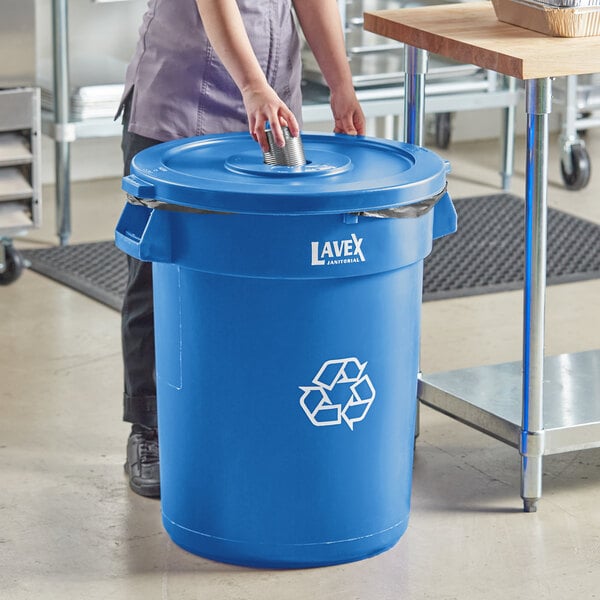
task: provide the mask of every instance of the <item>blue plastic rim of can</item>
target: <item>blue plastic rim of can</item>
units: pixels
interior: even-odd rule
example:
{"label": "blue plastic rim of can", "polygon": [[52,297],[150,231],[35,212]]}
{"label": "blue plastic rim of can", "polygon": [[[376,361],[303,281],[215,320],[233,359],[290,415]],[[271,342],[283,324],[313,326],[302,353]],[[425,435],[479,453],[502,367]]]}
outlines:
{"label": "blue plastic rim of can", "polygon": [[116,244],[133,257],[153,262],[158,410],[161,464],[161,506],[164,526],[175,543],[195,554],[220,561],[256,567],[293,568],[330,565],[364,559],[393,547],[407,527],[410,507],[420,327],[423,259],[431,252],[432,240],[456,230],[456,213],[445,189],[448,165],[435,154],[420,147],[376,139],[338,135],[302,134],[308,164],[297,168],[265,165],[259,148],[247,134],[225,134],[167,142],[139,153],[122,188],[143,205],[127,204],[116,229]]}

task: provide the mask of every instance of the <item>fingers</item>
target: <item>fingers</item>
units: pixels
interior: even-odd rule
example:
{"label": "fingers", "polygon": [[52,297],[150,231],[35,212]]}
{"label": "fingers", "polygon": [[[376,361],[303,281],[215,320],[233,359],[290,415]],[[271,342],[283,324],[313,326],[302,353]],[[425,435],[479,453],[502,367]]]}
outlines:
{"label": "fingers", "polygon": [[257,141],[260,147],[263,152],[268,152],[270,149],[265,130],[264,126],[256,126],[251,123],[250,126],[250,132],[254,140]]}
{"label": "fingers", "polygon": [[353,121],[355,129],[358,135],[364,136],[366,133],[366,120],[363,112],[361,107],[359,105],[358,110],[356,110],[353,115]]}
{"label": "fingers", "polygon": [[249,129],[252,136],[259,144],[262,150],[266,152],[270,149],[265,130],[269,127],[272,132],[274,141],[278,147],[285,147],[285,139],[282,127],[287,127],[292,137],[297,137],[300,131],[298,123],[293,113],[284,105],[268,110],[261,110],[254,114],[249,116]]}
{"label": "fingers", "polygon": [[361,110],[345,113],[342,118],[335,119],[334,133],[343,133],[349,135],[365,135],[365,121],[364,116]]}
{"label": "fingers", "polygon": [[269,120],[269,124],[273,135],[274,140],[277,146],[284,147],[285,143],[285,140],[282,128],[281,118],[278,114],[274,119]]}
{"label": "fingers", "polygon": [[341,133],[354,136],[358,134],[353,122],[352,118],[347,118],[335,123],[334,133]]}
{"label": "fingers", "polygon": [[273,133],[273,137],[278,147],[285,147],[285,137],[283,131],[283,127],[287,127],[292,137],[297,137],[299,134],[299,125],[293,113],[284,105],[278,108],[279,109],[273,118],[268,119],[268,124]]}
{"label": "fingers", "polygon": [[299,134],[299,125],[294,115],[288,107],[270,87],[266,87],[259,90],[250,90],[242,94],[248,118],[249,131],[254,140],[258,142],[263,152],[268,152],[269,145],[265,131],[268,125],[272,131],[275,143],[280,147],[286,145],[282,127],[287,127],[294,138]]}
{"label": "fingers", "polygon": [[366,121],[361,107],[353,88],[345,88],[332,93],[330,101],[335,124],[334,129],[334,133],[342,133],[350,135],[365,135]]}
{"label": "fingers", "polygon": [[297,137],[300,133],[300,128],[296,118],[292,112],[288,110],[288,114],[286,118],[287,126],[289,130],[292,137]]}

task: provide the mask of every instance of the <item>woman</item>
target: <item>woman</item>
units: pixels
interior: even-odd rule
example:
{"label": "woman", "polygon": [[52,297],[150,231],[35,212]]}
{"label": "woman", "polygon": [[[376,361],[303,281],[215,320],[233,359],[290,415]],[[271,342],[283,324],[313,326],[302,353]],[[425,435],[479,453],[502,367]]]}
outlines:
{"label": "woman", "polygon": [[[301,111],[301,77],[300,40],[296,27],[293,10],[331,91],[330,102],[335,124],[334,132],[355,135],[364,135],[365,120],[353,87],[336,0],[149,0],[148,10],[144,16],[136,51],[128,68],[122,105],[124,130],[122,144],[125,174],[129,173],[131,159],[139,151],[160,142],[197,135],[248,130],[264,151],[269,149],[264,129],[268,121],[278,145],[285,145],[281,126],[287,126],[293,136],[299,135]],[[124,367],[124,420],[133,423],[128,441],[125,467],[131,487],[136,493],[151,497],[160,496],[159,460],[154,369],[154,343],[151,263],[145,263],[129,257],[129,276],[122,312],[122,332]]]}

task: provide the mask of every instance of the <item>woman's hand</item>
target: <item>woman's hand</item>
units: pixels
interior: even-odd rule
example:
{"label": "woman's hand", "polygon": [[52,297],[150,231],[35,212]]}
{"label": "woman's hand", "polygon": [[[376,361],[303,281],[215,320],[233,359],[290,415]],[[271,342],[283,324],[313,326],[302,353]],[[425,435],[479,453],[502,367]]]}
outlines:
{"label": "woman's hand", "polygon": [[266,83],[255,88],[251,87],[242,90],[242,96],[248,117],[250,134],[259,144],[264,152],[269,150],[265,129],[268,121],[276,143],[280,147],[286,145],[282,130],[282,126],[288,126],[291,135],[295,137],[299,135],[299,125],[293,113],[270,86]]}
{"label": "woman's hand", "polygon": [[332,89],[331,98],[331,106],[334,119],[334,133],[342,133],[352,135],[365,135],[365,117],[357,98],[354,89],[352,88],[340,92]]}

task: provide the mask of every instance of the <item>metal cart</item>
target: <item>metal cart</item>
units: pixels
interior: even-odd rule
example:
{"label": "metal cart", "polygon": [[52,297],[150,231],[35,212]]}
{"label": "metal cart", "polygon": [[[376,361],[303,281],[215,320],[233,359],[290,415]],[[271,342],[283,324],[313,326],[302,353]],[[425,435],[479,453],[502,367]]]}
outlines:
{"label": "metal cart", "polygon": [[560,160],[561,174],[566,188],[575,191],[585,188],[589,183],[591,172],[591,160],[584,141],[579,132],[587,129],[600,126],[600,75],[594,74],[581,76],[573,75],[556,79],[553,89],[553,98],[562,108],[562,126],[560,140]]}
{"label": "metal cart", "polygon": [[29,228],[39,227],[41,220],[41,185],[39,169],[40,158],[40,94],[38,88],[17,88],[0,90],[0,285],[6,285],[16,280],[22,272],[24,261],[20,253],[14,248],[12,238],[26,233]]}

